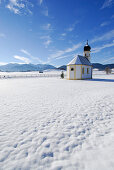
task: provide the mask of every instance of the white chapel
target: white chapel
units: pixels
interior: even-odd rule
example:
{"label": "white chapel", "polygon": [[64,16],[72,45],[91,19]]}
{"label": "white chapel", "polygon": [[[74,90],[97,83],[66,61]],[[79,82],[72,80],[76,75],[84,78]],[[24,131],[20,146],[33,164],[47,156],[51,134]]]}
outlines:
{"label": "white chapel", "polygon": [[80,79],[78,80],[85,79],[92,79],[92,65],[90,61],[91,57],[90,56],[91,48],[88,44],[88,40],[87,39],[87,43],[84,47],[84,51],[83,56],[79,55],[76,56],[67,66],[67,79],[72,80],[76,80]]}

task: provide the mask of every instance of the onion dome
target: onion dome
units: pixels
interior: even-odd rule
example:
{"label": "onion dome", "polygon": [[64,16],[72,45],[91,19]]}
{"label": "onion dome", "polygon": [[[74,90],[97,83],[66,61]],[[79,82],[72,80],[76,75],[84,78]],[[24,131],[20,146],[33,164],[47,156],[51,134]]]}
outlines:
{"label": "onion dome", "polygon": [[91,49],[92,48],[88,45],[88,41],[87,39],[87,43],[84,47],[84,51],[90,51]]}

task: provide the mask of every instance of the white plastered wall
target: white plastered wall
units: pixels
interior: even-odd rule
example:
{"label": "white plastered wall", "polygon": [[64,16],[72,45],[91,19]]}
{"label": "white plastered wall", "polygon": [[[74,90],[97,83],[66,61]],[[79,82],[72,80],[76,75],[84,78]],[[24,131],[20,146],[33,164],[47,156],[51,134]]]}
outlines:
{"label": "white plastered wall", "polygon": [[[81,79],[81,66],[75,65],[71,65],[67,66],[67,79],[75,80],[76,79]],[[70,70],[73,68],[73,71]]]}
{"label": "white plastered wall", "polygon": [[69,71],[70,67],[68,65],[67,68],[67,78],[68,80],[70,76],[69,75],[70,72]]}
{"label": "white plastered wall", "polygon": [[76,65],[76,79],[81,79],[81,65]]}
{"label": "white plastered wall", "polygon": [[[70,68],[70,79],[75,79],[75,69],[75,65],[71,65]],[[72,72],[71,69],[72,67],[74,70]]]}
{"label": "white plastered wall", "polygon": [[[82,65],[82,70],[84,67],[84,75],[82,71],[82,79],[90,79],[91,78],[91,74],[92,68],[93,67],[89,66]],[[87,67],[89,69],[89,73],[87,75]]]}
{"label": "white plastered wall", "polygon": [[[67,79],[73,80],[78,79],[91,79],[92,66],[91,68],[91,66],[81,65],[71,65],[67,66]],[[87,74],[87,68],[89,68],[89,74]],[[84,75],[82,71],[82,70],[84,67]],[[75,70],[71,71],[71,69],[72,68]]]}
{"label": "white plastered wall", "polygon": [[[76,76],[76,65],[70,65],[68,66],[67,67],[67,79],[71,79],[72,80],[77,78],[75,78]],[[73,68],[73,71],[71,71],[71,68]]]}

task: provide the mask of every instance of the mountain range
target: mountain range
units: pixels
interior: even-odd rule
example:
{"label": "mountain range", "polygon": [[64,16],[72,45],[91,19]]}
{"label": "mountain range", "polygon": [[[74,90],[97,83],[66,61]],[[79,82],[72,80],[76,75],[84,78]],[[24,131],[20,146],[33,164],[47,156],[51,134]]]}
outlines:
{"label": "mountain range", "polygon": [[43,64],[36,64],[38,65],[30,64],[17,64],[13,63],[15,64],[9,63],[11,64],[8,64],[0,66],[0,71],[6,72],[4,71],[9,72],[22,72],[37,71],[43,71],[49,69],[55,69],[57,68],[51,65]]}
{"label": "mountain range", "polygon": [[[22,64],[8,63],[10,64],[2,65],[0,67],[0,71],[5,72],[21,72],[36,71],[42,71],[50,69],[53,69],[66,70],[66,65],[63,65],[59,67],[56,67],[52,65],[44,64],[36,64],[38,65],[30,64]],[[105,70],[106,67],[109,67],[110,69],[114,68],[114,64],[108,64],[104,65],[99,63],[93,63],[92,65],[94,70],[94,68],[101,70]]]}
{"label": "mountain range", "polygon": [[[93,69],[104,70],[105,70],[106,67],[110,67],[108,68],[113,69],[114,68],[114,64],[105,64],[105,65],[98,63],[92,63]],[[58,69],[62,70],[66,70],[66,65],[63,65],[58,68]]]}

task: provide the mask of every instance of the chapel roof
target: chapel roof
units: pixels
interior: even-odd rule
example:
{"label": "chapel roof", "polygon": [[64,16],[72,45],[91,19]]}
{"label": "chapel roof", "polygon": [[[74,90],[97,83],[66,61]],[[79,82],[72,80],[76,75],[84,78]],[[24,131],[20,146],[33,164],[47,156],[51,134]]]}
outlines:
{"label": "chapel roof", "polygon": [[91,66],[92,65],[90,61],[85,57],[80,55],[77,55],[72,61],[67,64],[68,65],[86,65]]}

